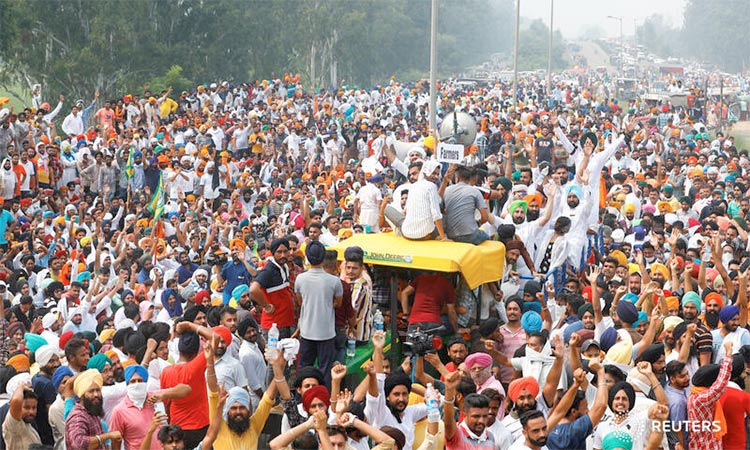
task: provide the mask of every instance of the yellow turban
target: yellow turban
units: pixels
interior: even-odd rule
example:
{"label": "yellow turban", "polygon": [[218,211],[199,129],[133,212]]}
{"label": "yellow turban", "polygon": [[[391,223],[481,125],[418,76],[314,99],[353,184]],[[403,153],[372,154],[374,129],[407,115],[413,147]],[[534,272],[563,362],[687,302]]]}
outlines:
{"label": "yellow turban", "polygon": [[92,237],[90,236],[84,236],[82,239],[81,237],[80,244],[83,248],[92,242]]}
{"label": "yellow turban", "polygon": [[629,270],[629,274],[637,273],[640,274],[640,268],[638,264],[633,263],[629,263],[628,266]]}
{"label": "yellow turban", "polygon": [[424,139],[423,144],[424,147],[434,151],[435,149],[435,138],[432,136],[428,136]]}
{"label": "yellow turban", "polygon": [[80,398],[95,385],[100,388],[103,386],[103,380],[102,376],[97,369],[89,369],[79,374],[74,383],[74,393]]}
{"label": "yellow turban", "polygon": [[636,207],[635,205],[631,203],[628,203],[624,205],[624,211],[625,213],[630,212],[635,213],[636,211]]}
{"label": "yellow turban", "polygon": [[101,332],[98,339],[101,343],[105,343],[108,339],[110,339],[114,336],[115,332],[115,329],[106,329]]}
{"label": "yellow turban", "polygon": [[618,261],[618,265],[621,266],[625,266],[628,264],[627,261],[627,257],[622,251],[618,250],[615,250],[610,253],[610,256],[614,258]]}
{"label": "yellow turban", "polygon": [[661,273],[664,279],[669,279],[669,272],[667,268],[664,264],[658,263],[654,263],[650,265],[651,272],[652,274],[656,272]]}
{"label": "yellow turban", "polygon": [[618,331],[618,336],[622,339],[610,348],[605,357],[605,361],[618,364],[629,365],[632,361],[633,344],[629,335],[625,337],[626,331],[622,333]]}

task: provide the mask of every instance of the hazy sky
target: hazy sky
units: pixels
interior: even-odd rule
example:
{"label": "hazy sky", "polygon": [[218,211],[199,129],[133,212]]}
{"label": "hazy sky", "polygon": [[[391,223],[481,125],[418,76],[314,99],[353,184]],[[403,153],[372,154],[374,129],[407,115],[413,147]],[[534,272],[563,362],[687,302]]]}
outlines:
{"label": "hazy sky", "polygon": [[[623,34],[632,36],[635,23],[639,25],[648,17],[654,14],[660,14],[666,17],[668,22],[676,26],[681,24],[685,0],[554,0],[554,28],[562,32],[567,39],[574,38],[587,28],[598,25],[602,27],[610,37],[619,37],[619,21],[607,18],[607,16],[623,17]],[[549,23],[550,0],[521,0],[521,17],[542,19],[545,23]]]}

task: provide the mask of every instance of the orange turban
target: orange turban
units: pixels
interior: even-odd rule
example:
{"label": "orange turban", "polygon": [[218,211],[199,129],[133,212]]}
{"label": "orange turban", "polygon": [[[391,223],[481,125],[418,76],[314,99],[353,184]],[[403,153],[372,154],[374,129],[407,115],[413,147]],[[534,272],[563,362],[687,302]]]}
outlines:
{"label": "orange turban", "polygon": [[24,372],[29,372],[30,366],[30,362],[28,357],[24,354],[18,354],[7,360],[6,365],[11,366],[19,373]]}
{"label": "orange turban", "polygon": [[680,303],[678,297],[674,296],[670,296],[665,298],[667,305],[667,306],[670,310],[679,309]]}
{"label": "orange turban", "polygon": [[533,377],[530,376],[517,379],[511,382],[508,389],[508,396],[513,402],[517,402],[519,397],[524,390],[529,392],[535,399],[539,393],[540,389],[538,381]]}
{"label": "orange turban", "polygon": [[716,292],[710,292],[705,298],[705,299],[704,303],[707,305],[713,301],[716,301],[721,309],[723,306],[723,300],[722,295]]}
{"label": "orange turban", "polygon": [[543,198],[541,194],[537,193],[535,194],[531,194],[527,195],[522,199],[525,201],[530,205],[532,202],[536,202],[537,206],[542,206]]}
{"label": "orange turban", "polygon": [[238,247],[243,250],[247,247],[246,246],[245,242],[240,239],[235,238],[231,240],[230,244],[230,248],[233,249]]}

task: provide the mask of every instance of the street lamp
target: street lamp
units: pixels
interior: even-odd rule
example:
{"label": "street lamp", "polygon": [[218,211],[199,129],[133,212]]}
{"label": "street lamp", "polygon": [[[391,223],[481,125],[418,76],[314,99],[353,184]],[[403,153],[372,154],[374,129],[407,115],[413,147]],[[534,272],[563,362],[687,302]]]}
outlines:
{"label": "street lamp", "polygon": [[623,31],[623,16],[607,16],[607,18],[619,21],[620,29],[620,53],[619,68],[622,75],[623,63],[624,48]]}
{"label": "street lamp", "polygon": [[518,60],[519,38],[520,12],[521,4],[521,0],[516,0],[516,17],[515,21],[514,42],[514,49],[513,72],[514,72],[513,79],[513,107],[516,108],[518,104],[518,99],[517,95],[518,87]]}
{"label": "street lamp", "polygon": [[438,4],[437,0],[432,0],[431,5],[431,23],[430,46],[430,85],[429,108],[429,124],[430,132],[436,129],[436,115],[437,109],[436,105],[437,99],[437,93],[436,86],[437,82],[436,78],[437,66],[437,37],[438,15]]}

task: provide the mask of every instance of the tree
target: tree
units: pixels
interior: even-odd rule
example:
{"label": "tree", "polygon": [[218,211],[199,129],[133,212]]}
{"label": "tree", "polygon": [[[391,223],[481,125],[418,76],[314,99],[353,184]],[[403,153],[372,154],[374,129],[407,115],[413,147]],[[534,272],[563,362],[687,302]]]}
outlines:
{"label": "tree", "polygon": [[[549,42],[549,29],[543,21],[536,20],[530,23],[529,27],[520,31],[519,36],[519,70],[528,70],[547,69]],[[557,70],[565,69],[568,65],[568,63],[564,56],[565,50],[564,40],[560,32],[556,31],[553,36],[552,69]]]}

